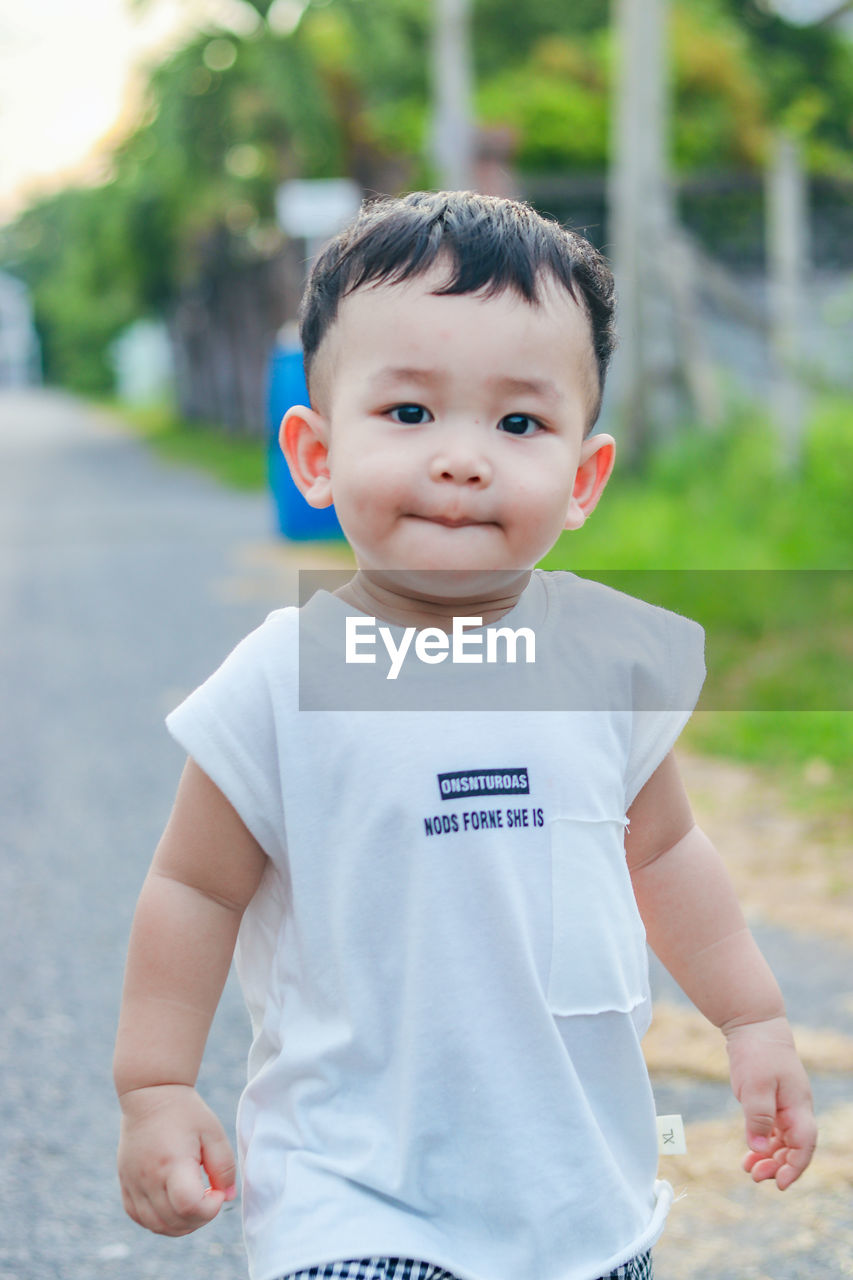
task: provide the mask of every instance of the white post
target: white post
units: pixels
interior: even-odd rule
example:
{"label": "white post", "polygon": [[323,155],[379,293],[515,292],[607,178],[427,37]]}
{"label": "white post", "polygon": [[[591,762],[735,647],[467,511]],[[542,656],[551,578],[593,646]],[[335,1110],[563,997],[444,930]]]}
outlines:
{"label": "white post", "polygon": [[773,360],[773,383],[772,406],[779,437],[780,452],[783,464],[789,467],[795,466],[801,454],[808,397],[802,381],[803,344],[802,338],[806,301],[804,279],[809,253],[807,185],[797,144],[790,136],[780,132],[776,136],[767,182],[767,242],[771,353]]}
{"label": "white post", "polygon": [[609,189],[610,240],[619,300],[620,346],[614,366],[614,387],[627,455],[638,459],[647,440],[672,421],[677,410],[677,365],[669,274],[663,259],[668,250],[674,219],[668,160],[669,109],[668,0],[615,0],[614,7],[618,53],[614,92]]}
{"label": "white post", "polygon": [[433,0],[433,51],[432,72],[433,94],[433,125],[432,152],[440,188],[447,190],[468,190],[474,186],[474,131],[472,107],[472,71],[470,45],[470,0]]}

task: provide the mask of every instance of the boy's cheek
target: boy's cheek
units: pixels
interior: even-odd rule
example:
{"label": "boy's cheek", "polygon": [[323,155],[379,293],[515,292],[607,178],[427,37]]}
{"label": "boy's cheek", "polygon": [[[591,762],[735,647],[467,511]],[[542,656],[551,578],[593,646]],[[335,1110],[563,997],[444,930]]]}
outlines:
{"label": "boy's cheek", "polygon": [[[366,465],[361,464],[347,469],[346,475],[337,483],[342,502],[358,517],[372,520],[386,513],[392,514],[412,508],[412,486],[405,476],[398,475],[380,465]],[[333,488],[335,483],[335,475],[332,471]]]}

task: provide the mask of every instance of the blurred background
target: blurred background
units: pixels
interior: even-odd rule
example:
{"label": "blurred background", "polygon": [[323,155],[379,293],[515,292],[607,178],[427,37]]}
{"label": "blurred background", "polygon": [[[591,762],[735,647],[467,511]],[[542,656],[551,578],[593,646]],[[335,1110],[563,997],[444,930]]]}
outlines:
{"label": "blurred background", "polygon": [[[693,1156],[667,1174],[687,1195],[661,1248],[662,1280],[707,1275],[782,1280],[853,1274],[850,1144],[853,1140],[853,859],[851,855],[853,356],[853,0],[190,0],[42,0],[35,6],[0,0],[0,391],[0,447],[9,447],[8,495],[29,522],[19,595],[0,593],[10,665],[7,706],[34,679],[36,651],[22,629],[33,601],[31,550],[76,549],[94,592],[97,533],[73,540],[108,487],[105,438],[73,434],[94,414],[135,443],[110,510],[127,542],[146,536],[163,592],[152,620],[191,596],[205,555],[244,555],[208,633],[190,609],[171,637],[142,629],[162,658],[180,631],[185,671],[200,679],[225,647],[275,604],[286,568],[347,561],[335,524],[314,525],[288,492],[271,442],[300,363],[292,329],[309,260],[364,196],[425,188],[467,188],[520,198],[590,237],[615,266],[620,338],[600,424],[618,438],[619,466],[593,521],[557,544],[544,566],[611,574],[615,584],[700,618],[709,633],[709,691],[686,733],[688,781],[701,819],[727,853],[738,887],[794,1002],[804,1052],[826,1108],[821,1163],[778,1209],[737,1179],[738,1119],[722,1105],[726,1063],[665,985],[648,1050],[658,1093],[671,1109],[708,1121],[687,1130]],[[124,697],[135,670],[146,733],[137,734],[141,777],[160,731],[144,684],[145,653],[127,668],[127,637],[140,635],[131,597],[148,592],[153,572],[117,554],[114,595],[100,607],[115,626],[114,649],[91,656],[90,611],[70,600],[72,578],[45,578],[38,601],[68,599],[42,636],[76,626],[79,654]],[[56,1265],[50,1242],[39,1266],[0,1261],[1,1280],[89,1276],[150,1254],[165,1277],[167,1253],[125,1242],[115,1204],[96,1271]],[[22,867],[36,846],[26,753],[10,744],[6,775]],[[42,404],[30,466],[78,506],[33,502],[14,476],[30,426],[26,396]],[[139,460],[154,455],[211,472],[232,502],[164,479]],[[269,545],[244,546],[238,533],[262,496],[269,503]],[[110,982],[118,972],[135,884],[132,875],[111,941]],[[137,797],[136,868],[141,876],[157,824]],[[76,746],[56,748],[59,793],[71,796]],[[115,827],[104,813],[103,883],[114,874]],[[59,698],[47,681],[45,724],[77,678],[70,668]],[[189,545],[188,526],[207,502],[217,514]],[[98,1031],[104,1091],[112,1009]],[[83,832],[100,800],[94,793],[87,813],[72,796]],[[10,549],[24,547],[23,533],[10,521]]]}
{"label": "blurred background", "polygon": [[521,197],[587,234],[612,258],[619,276],[622,342],[606,411],[619,425],[623,458],[640,463],[655,443],[688,425],[718,430],[745,399],[760,400],[778,428],[780,452],[796,462],[815,394],[853,390],[849,345],[853,306],[853,10],[837,0],[528,0],[148,0],[97,0],[80,13],[49,0],[29,11],[6,2],[0,10],[0,87],[3,314],[22,316],[16,349],[5,322],[0,374],[5,382],[38,378],[90,395],[152,400],[168,387],[183,421],[216,423],[236,435],[263,436],[267,361],[278,330],[295,316],[307,254],[323,236],[292,230],[281,193],[314,180],[349,179],[365,195],[422,187],[469,188]]}
{"label": "blurred background", "polygon": [[[520,197],[588,235],[614,264],[619,292],[619,341],[601,423],[618,437],[620,461],[603,517],[555,548],[547,567],[690,570],[846,570],[850,567],[853,443],[853,4],[820,0],[469,0],[96,0],[80,13],[52,0],[30,11],[4,0],[0,8],[0,124],[3,130],[0,210],[0,384],[48,383],[113,405],[163,450],[206,464],[239,486],[290,485],[271,441],[287,401],[303,399],[293,385],[294,322],[308,261],[363,196],[423,187],[467,188]],[[850,708],[850,592],[835,578],[823,603],[843,633],[816,650],[813,600],[786,609],[783,671],[757,672],[740,704],[754,711]],[[777,732],[782,754],[847,762],[849,717],[816,731],[800,717]],[[279,528],[291,537],[336,536],[337,525],[315,519],[291,489]],[[748,754],[766,750],[767,726],[718,729]],[[707,623],[713,624],[732,589],[709,581]],[[739,637],[766,635],[780,619],[741,619]],[[811,692],[805,704],[783,692],[794,671]],[[754,582],[735,593],[754,602]]]}

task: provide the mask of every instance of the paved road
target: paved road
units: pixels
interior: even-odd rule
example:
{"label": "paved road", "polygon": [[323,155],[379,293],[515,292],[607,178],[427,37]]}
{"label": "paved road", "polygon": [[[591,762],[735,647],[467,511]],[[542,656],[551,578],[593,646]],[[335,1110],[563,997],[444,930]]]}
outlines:
{"label": "paved road", "polygon": [[[185,471],[165,468],[135,442],[62,396],[0,394],[0,841],[0,951],[3,967],[0,1028],[0,1280],[143,1280],[230,1280],[244,1275],[238,1211],[223,1212],[210,1230],[182,1241],[164,1241],[144,1233],[124,1217],[113,1172],[117,1113],[110,1081],[110,1059],[126,942],[135,896],[171,802],[182,758],[161,725],[164,713],[217,664],[232,645],[281,601],[281,575],[264,575],[264,548],[270,546],[271,516],[264,497],[234,495]],[[230,1125],[243,1075],[248,1026],[237,992],[229,987],[214,1029],[205,1087],[208,1098]]]}
{"label": "paved road", "polygon": [[[295,597],[296,577],[271,535],[271,516],[266,498],[236,495],[184,470],[167,468],[110,423],[57,394],[0,394],[0,954],[3,975],[0,1026],[0,1280],[239,1280],[246,1275],[237,1210],[228,1208],[211,1227],[181,1241],[159,1239],[135,1227],[123,1214],[114,1174],[117,1110],[110,1081],[110,1060],[127,936],[136,894],[167,814],[183,759],[162,728],[162,718],[269,610]],[[848,950],[767,930],[762,939],[784,981],[795,1020],[853,1033]],[[230,1127],[244,1074],[248,1026],[238,992],[229,984],[214,1026],[200,1087]],[[688,1099],[679,1085],[661,1087],[660,1110],[683,1110],[695,1120],[730,1107],[728,1088],[691,1086]],[[771,1280],[811,1280],[816,1274],[837,1274],[829,1259],[832,1230],[800,1260],[775,1260]],[[817,1081],[825,1107],[850,1097],[849,1079]],[[733,1261],[732,1271],[715,1270],[720,1280],[741,1280],[746,1273]],[[660,993],[671,995],[659,974]]]}

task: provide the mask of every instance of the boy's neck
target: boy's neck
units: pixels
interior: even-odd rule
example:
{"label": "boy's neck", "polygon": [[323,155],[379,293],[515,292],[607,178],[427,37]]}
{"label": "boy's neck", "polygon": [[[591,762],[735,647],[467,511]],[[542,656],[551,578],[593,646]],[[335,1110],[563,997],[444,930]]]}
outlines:
{"label": "boy's neck", "polygon": [[530,579],[532,570],[509,571],[501,573],[491,571],[473,575],[449,571],[445,573],[427,571],[413,574],[359,569],[351,580],[333,593],[352,607],[389,624],[415,628],[438,627],[449,632],[452,628],[454,616],[480,617],[483,626],[493,623],[511,611],[517,604]]}

